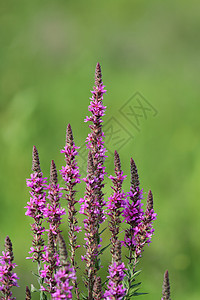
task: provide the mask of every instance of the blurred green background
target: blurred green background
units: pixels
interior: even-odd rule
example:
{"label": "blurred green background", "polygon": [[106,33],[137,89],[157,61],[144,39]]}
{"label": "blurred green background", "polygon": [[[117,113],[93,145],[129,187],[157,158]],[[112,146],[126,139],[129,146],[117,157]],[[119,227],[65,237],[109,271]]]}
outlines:
{"label": "blurred green background", "polygon": [[[59,170],[64,163],[60,149],[64,146],[66,125],[70,122],[72,127],[76,144],[82,146],[88,133],[88,126],[83,121],[88,112],[87,108],[94,79],[94,71],[97,60],[101,63],[104,83],[107,89],[107,93],[104,98],[104,104],[108,107],[105,119],[105,126],[111,121],[113,127],[122,125],[130,139],[121,144],[119,151],[124,172],[129,175],[123,189],[128,190],[130,177],[129,172],[130,156],[134,158],[139,170],[141,185],[146,193],[151,188],[154,195],[155,209],[159,217],[155,223],[155,234],[152,244],[146,248],[140,266],[143,271],[139,278],[143,281],[141,291],[150,293],[139,299],[160,299],[164,270],[169,269],[172,298],[178,300],[196,300],[200,298],[200,238],[200,184],[200,145],[199,136],[200,86],[199,82],[200,58],[200,1],[155,1],[134,0],[114,1],[69,1],[65,0],[49,1],[2,0],[0,6],[0,172],[0,243],[2,251],[5,236],[9,235],[13,243],[15,259],[20,287],[12,290],[18,299],[24,299],[24,288],[34,280],[31,271],[35,265],[25,259],[31,244],[30,218],[25,217],[25,206],[29,196],[25,180],[30,177],[32,146],[36,145],[39,152],[43,173],[48,177],[50,162],[54,158]],[[138,131],[119,110],[138,91],[150,104],[156,112],[155,116],[149,111],[147,117],[141,117]],[[113,174],[113,158],[110,154],[107,163],[107,174]],[[110,262],[109,250],[101,261],[105,266]],[[82,197],[84,185],[80,187],[78,197]],[[109,233],[103,235],[105,243],[109,241]],[[111,140],[109,147],[111,153],[115,146]],[[108,179],[105,194],[110,192]],[[107,274],[104,266],[102,272],[104,279]],[[125,133],[119,132],[124,139]]]}

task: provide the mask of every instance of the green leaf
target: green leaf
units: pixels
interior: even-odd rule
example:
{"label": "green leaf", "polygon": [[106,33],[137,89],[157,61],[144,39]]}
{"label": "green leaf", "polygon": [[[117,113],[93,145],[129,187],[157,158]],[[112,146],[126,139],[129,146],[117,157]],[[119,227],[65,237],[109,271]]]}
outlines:
{"label": "green leaf", "polygon": [[100,233],[99,231],[99,237],[107,228],[106,226]]}
{"label": "green leaf", "polygon": [[110,242],[108,245],[104,247],[99,251],[98,255],[100,255],[110,246]]}

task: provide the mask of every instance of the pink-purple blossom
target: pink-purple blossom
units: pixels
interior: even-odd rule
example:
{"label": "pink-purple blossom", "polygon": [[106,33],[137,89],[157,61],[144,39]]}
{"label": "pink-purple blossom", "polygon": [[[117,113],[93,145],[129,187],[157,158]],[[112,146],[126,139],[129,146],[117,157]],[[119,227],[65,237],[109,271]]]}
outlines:
{"label": "pink-purple blossom", "polygon": [[125,265],[124,263],[120,263],[114,262],[109,268],[109,276],[106,277],[109,279],[107,287],[107,289],[104,294],[105,299],[108,300],[114,300],[112,299],[118,300],[122,300],[125,295],[126,291],[126,290],[123,286],[122,282],[125,276],[125,269],[126,271]]}
{"label": "pink-purple blossom", "polygon": [[13,262],[14,258],[12,250],[12,244],[10,239],[7,235],[5,242],[5,251],[2,251],[2,256],[0,256],[0,290],[3,296],[0,298],[3,300],[12,300],[16,299],[16,298],[12,296],[12,293],[11,288],[14,286],[19,287],[17,280],[18,279],[17,274],[13,271],[17,265]]}
{"label": "pink-purple blossom", "polygon": [[33,233],[33,238],[31,250],[29,253],[33,255],[29,258],[39,263],[42,255],[44,251],[43,246],[44,248],[44,241],[42,237],[45,231],[43,224],[43,220],[46,203],[46,192],[43,191],[46,186],[46,178],[44,178],[40,168],[40,165],[38,152],[35,146],[33,146],[33,156],[32,169],[33,173],[31,175],[31,179],[27,179],[27,186],[31,188],[30,195],[31,195],[30,200],[27,204],[26,208],[27,210],[25,214],[33,218],[34,222],[31,226]]}
{"label": "pink-purple blossom", "polygon": [[52,232],[56,239],[57,234],[61,232],[59,228],[60,224],[61,224],[62,216],[66,214],[65,209],[61,207],[60,202],[62,195],[63,195],[62,190],[57,182],[57,174],[55,162],[52,159],[50,173],[51,174],[50,179],[50,184],[46,186],[47,191],[48,189],[48,194],[47,198],[51,202],[47,204],[43,211],[43,214],[49,224],[49,229],[46,230]]}
{"label": "pink-purple blossom", "polygon": [[72,299],[72,291],[73,287],[71,283],[72,280],[76,280],[75,271],[74,273],[73,267],[72,269],[68,263],[66,266],[64,266],[57,271],[55,275],[55,279],[56,283],[55,291],[52,295],[52,299],[57,300],[61,299],[65,300]]}
{"label": "pink-purple blossom", "polygon": [[[77,244],[77,233],[82,229],[78,225],[76,204],[79,202],[76,199],[76,192],[75,187],[80,181],[80,175],[79,170],[76,159],[78,154],[77,150],[80,147],[75,146],[71,125],[68,123],[66,134],[66,143],[64,149],[60,152],[65,154],[65,158],[66,164],[60,171],[65,183],[65,197],[67,201],[68,209],[68,222],[69,228],[68,232],[71,256],[70,254],[70,261],[75,273],[77,268],[75,261],[75,254],[76,250],[81,246]],[[72,280],[74,286],[77,299],[80,299],[79,296],[78,284],[76,280]]]}

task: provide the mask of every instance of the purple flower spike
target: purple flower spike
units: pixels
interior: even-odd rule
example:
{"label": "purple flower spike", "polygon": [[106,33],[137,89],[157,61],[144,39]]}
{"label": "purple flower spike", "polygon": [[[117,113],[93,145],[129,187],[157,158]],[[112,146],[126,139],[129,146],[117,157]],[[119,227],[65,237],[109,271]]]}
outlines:
{"label": "purple flower spike", "polygon": [[71,285],[71,281],[76,281],[76,277],[75,273],[74,268],[70,266],[70,264],[67,260],[68,255],[67,252],[65,242],[61,234],[58,235],[59,253],[59,268],[56,273],[55,276],[55,283],[56,281],[55,291],[52,295],[52,299],[56,300],[61,299],[72,299],[72,292],[73,286]]}
{"label": "purple flower spike", "polygon": [[46,185],[46,178],[44,178],[40,168],[40,165],[38,152],[35,146],[33,146],[33,158],[32,169],[33,173],[31,175],[31,179],[27,179],[27,186],[31,188],[30,196],[30,200],[25,208],[27,208],[26,215],[31,217],[34,219],[34,223],[30,226],[33,232],[33,238],[31,250],[29,253],[32,253],[31,259],[40,263],[41,258],[44,251],[43,246],[44,248],[44,241],[42,237],[45,231],[45,229],[42,225],[45,208],[46,202],[46,193],[44,192],[44,188]]}
{"label": "purple flower spike", "polygon": [[61,208],[60,202],[61,196],[62,198],[61,188],[60,188],[58,183],[57,182],[57,172],[55,163],[52,159],[50,171],[50,185],[45,188],[49,190],[48,195],[48,197],[47,197],[50,201],[44,209],[43,212],[45,218],[46,216],[47,220],[47,221],[50,225],[50,229],[46,231],[52,232],[53,236],[55,241],[57,234],[61,232],[59,228],[60,224],[61,224],[62,216],[66,214],[65,209]]}
{"label": "purple flower spike", "polygon": [[65,154],[65,156],[66,166],[61,168],[60,172],[66,184],[66,190],[69,191],[69,194],[72,193],[72,190],[77,183],[80,183],[80,178],[79,169],[77,165],[76,158],[78,154],[77,149],[79,149],[79,147],[75,146],[75,142],[74,144],[72,129],[70,124],[68,124],[66,134],[66,144],[63,150],[60,152]]}
{"label": "purple flower spike", "polygon": [[90,294],[89,300],[91,296],[96,273],[96,269],[95,265],[97,261],[98,249],[98,244],[97,240],[98,234],[98,216],[100,212],[101,207],[99,207],[99,203],[97,201],[95,192],[96,184],[96,179],[93,172],[93,158],[90,150],[88,156],[88,161],[87,176],[84,180],[86,184],[86,189],[84,199],[80,199],[81,207],[80,213],[84,214],[86,217],[83,222],[84,222],[84,226],[86,233],[85,232],[86,239],[85,237],[86,244],[85,242],[86,254],[81,258],[86,261],[86,271],[88,278],[88,282],[89,282],[88,286]]}
{"label": "purple flower spike", "polygon": [[171,300],[170,295],[170,290],[169,275],[168,270],[166,270],[164,276],[163,284],[162,289],[162,296],[163,296],[161,300]]}
{"label": "purple flower spike", "polygon": [[96,300],[101,300],[105,298],[103,298],[102,285],[101,279],[99,276],[95,278],[93,293],[93,298]]}
{"label": "purple flower spike", "polygon": [[121,262],[121,242],[117,241],[115,245],[114,254],[115,252],[115,257],[114,261],[109,267],[109,276],[107,277],[109,280],[107,287],[107,289],[104,294],[105,299],[108,300],[122,300],[123,298],[126,294],[126,290],[127,289],[123,288],[123,283],[122,283],[125,276],[125,272],[127,269],[125,268],[125,264]]}
{"label": "purple flower spike", "polygon": [[46,252],[43,255],[42,261],[44,262],[44,268],[40,273],[41,278],[43,278],[43,284],[45,283],[46,286],[42,285],[42,291],[46,291],[52,294],[53,293],[55,292],[56,280],[55,282],[54,274],[59,265],[59,258],[58,254],[56,250],[55,243],[55,238],[52,232],[53,231],[49,231],[48,238],[48,247],[45,247]]}
{"label": "purple flower spike", "polygon": [[96,276],[96,273],[99,268],[100,262],[98,256],[98,250],[100,246],[99,225],[104,222],[105,218],[104,207],[105,203],[102,190],[104,186],[105,166],[104,168],[105,154],[106,150],[104,146],[104,134],[102,130],[102,116],[104,116],[106,106],[103,106],[103,95],[106,91],[102,82],[102,77],[100,64],[97,63],[95,74],[95,85],[93,89],[91,101],[88,109],[91,113],[91,117],[86,117],[85,122],[89,121],[93,123],[89,127],[91,131],[86,140],[87,148],[89,149],[88,162],[87,177],[83,179],[86,184],[86,190],[84,199],[80,199],[81,207],[80,213],[84,214],[86,217],[84,221],[85,234],[86,245],[85,243],[86,255],[82,257],[86,262],[86,274],[87,280],[86,284],[88,288],[88,300],[93,300],[93,288]]}
{"label": "purple flower spike", "polygon": [[130,254],[129,261],[131,262],[133,258],[132,256],[136,249],[137,244],[136,240],[136,236],[138,232],[138,227],[141,222],[143,218],[144,213],[141,207],[142,207],[141,199],[143,199],[142,190],[139,189],[139,178],[136,166],[134,161],[131,157],[131,184],[130,191],[128,194],[129,201],[126,202],[125,207],[123,211],[123,215],[125,220],[128,225],[129,223],[129,227],[125,232],[125,236],[123,244],[129,249]]}
{"label": "purple flower spike", "polygon": [[55,275],[56,286],[56,290],[52,295],[52,299],[56,300],[63,299],[65,300],[72,299],[72,294],[71,290],[73,289],[73,286],[69,284],[71,280],[76,280],[75,273],[73,269],[69,267],[71,266],[68,264],[57,271]]}
{"label": "purple flower spike", "polygon": [[147,198],[147,201],[146,210],[141,222],[140,223],[137,229],[138,231],[135,238],[136,242],[136,257],[141,256],[142,251],[145,244],[149,244],[151,241],[152,236],[154,233],[153,225],[152,224],[155,219],[156,221],[156,216],[158,215],[154,212],[153,207],[153,196],[151,190],[149,190]]}
{"label": "purple flower spike", "polygon": [[118,239],[119,230],[119,226],[121,222],[120,216],[122,212],[120,209],[124,207],[125,203],[124,204],[125,198],[125,194],[123,190],[122,189],[122,184],[126,176],[123,175],[123,171],[121,169],[121,164],[119,156],[119,155],[116,150],[115,153],[114,163],[115,167],[115,173],[116,177],[112,176],[108,177],[113,181],[113,186],[111,187],[113,191],[113,194],[108,198],[109,202],[107,204],[108,211],[107,213],[110,217],[109,228],[111,232],[112,236],[111,237],[111,242],[112,246],[111,247],[112,261],[114,261],[113,259],[115,254],[114,251],[115,245]]}
{"label": "purple flower spike", "polygon": [[13,272],[13,270],[16,266],[15,262],[14,264],[13,262],[14,258],[12,248],[12,244],[10,238],[7,236],[5,240],[5,251],[2,251],[3,256],[0,256],[0,290],[3,296],[0,298],[3,300],[10,300],[17,299],[12,296],[11,288],[14,286],[19,287],[17,281],[18,277],[17,277],[16,273]]}
{"label": "purple flower spike", "polygon": [[99,63],[97,63],[95,74],[95,84],[94,88],[92,92],[92,96],[90,104],[88,109],[93,114],[89,117],[86,117],[85,122],[91,121],[93,125],[89,125],[91,132],[86,139],[87,147],[91,152],[93,159],[93,167],[94,179],[96,182],[95,193],[97,198],[99,213],[98,219],[101,224],[105,219],[103,208],[105,202],[103,198],[103,194],[102,189],[104,186],[103,182],[105,174],[105,170],[104,163],[106,157],[105,154],[106,150],[104,146],[104,140],[103,142],[104,134],[102,128],[102,116],[104,116],[106,107],[102,103],[103,99],[103,95],[106,91],[102,82],[102,77],[101,68]]}
{"label": "purple flower spike", "polygon": [[[78,202],[75,198],[75,192],[76,194],[75,185],[80,182],[80,178],[79,169],[77,165],[76,158],[78,154],[76,150],[80,147],[76,147],[74,142],[72,130],[69,123],[67,127],[66,138],[66,144],[64,150],[61,150],[61,153],[64,153],[65,155],[66,166],[60,170],[62,176],[65,182],[66,199],[68,203],[68,219],[69,229],[68,233],[71,250],[70,261],[71,259],[71,264],[76,273],[77,266],[76,268],[75,256],[75,250],[81,246],[77,244],[77,232],[81,231],[81,227],[77,226],[78,222],[76,217],[77,213],[75,206]],[[80,299],[79,294],[78,288],[78,284],[75,280],[73,283],[75,287],[75,291],[77,299]]]}

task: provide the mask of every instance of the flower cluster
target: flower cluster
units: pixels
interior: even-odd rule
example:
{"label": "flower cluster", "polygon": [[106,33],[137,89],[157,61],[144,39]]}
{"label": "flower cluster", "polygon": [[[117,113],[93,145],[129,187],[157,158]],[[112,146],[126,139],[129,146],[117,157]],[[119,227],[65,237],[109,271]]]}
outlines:
{"label": "flower cluster", "polygon": [[72,299],[72,294],[71,290],[73,289],[73,285],[72,287],[71,282],[76,282],[76,277],[74,268],[73,268],[67,260],[68,256],[65,242],[61,234],[58,234],[59,253],[59,257],[58,261],[59,267],[55,274],[54,279],[55,277],[55,291],[52,295],[52,299],[56,300],[61,299]]}
{"label": "flower cluster", "polygon": [[98,222],[101,223],[106,219],[104,214],[103,207],[105,203],[103,196],[102,188],[104,187],[104,177],[106,173],[104,163],[106,156],[105,154],[106,150],[103,139],[104,138],[104,134],[102,130],[102,121],[103,123],[102,117],[104,116],[106,107],[102,104],[103,98],[103,94],[106,92],[105,87],[102,82],[102,77],[101,68],[99,63],[97,63],[95,74],[95,84],[94,88],[92,92],[92,96],[90,104],[88,109],[92,114],[90,117],[86,116],[85,122],[89,121],[93,123],[89,127],[91,130],[91,132],[86,139],[87,147],[91,153],[93,161],[93,166],[94,180],[96,181],[95,190],[94,190],[96,201],[96,205],[99,211],[98,218]]}
{"label": "flower cluster", "polygon": [[120,241],[117,241],[114,248],[115,255],[115,259],[109,267],[109,275],[107,278],[109,279],[106,291],[105,290],[104,296],[106,300],[111,300],[115,299],[118,300],[122,300],[123,298],[126,294],[126,290],[123,286],[123,280],[125,276],[125,272],[126,270],[125,265],[121,260],[121,245]]}
{"label": "flower cluster", "polygon": [[156,218],[157,214],[154,212],[153,207],[153,196],[151,190],[149,190],[147,198],[147,204],[145,213],[142,217],[141,221],[138,225],[137,227],[137,231],[135,233],[135,243],[136,247],[135,251],[136,257],[142,256],[141,255],[142,251],[145,244],[149,244],[151,241],[152,236],[154,232],[153,226],[152,222],[157,219]]}
{"label": "flower cluster", "polygon": [[[44,264],[44,268],[40,272],[41,279],[42,277],[44,281],[42,287],[41,286],[42,291],[46,291],[52,294],[53,293],[55,292],[56,281],[54,277],[55,270],[58,268],[59,264],[59,256],[56,250],[54,236],[52,231],[49,231],[48,238],[48,247],[45,247],[45,252],[42,257],[42,261]],[[46,285],[44,288],[44,284]]]}
{"label": "flower cluster", "polygon": [[56,285],[56,290],[52,295],[52,299],[56,300],[61,299],[72,299],[72,293],[71,291],[73,287],[70,283],[71,280],[76,280],[74,269],[73,269],[69,267],[71,266],[67,265],[57,271],[55,275]]}
{"label": "flower cluster", "polygon": [[[76,185],[80,183],[80,175],[77,160],[78,151],[79,147],[75,146],[71,125],[67,125],[65,146],[61,151],[65,158],[65,165],[61,168],[60,173],[64,182],[64,188],[58,184],[58,176],[55,163],[51,161],[50,176],[50,181],[48,185],[41,171],[38,152],[34,145],[33,150],[33,158],[31,179],[27,179],[27,185],[30,189],[30,199],[27,204],[25,214],[33,219],[31,226],[33,238],[30,258],[37,263],[38,272],[36,275],[40,288],[26,287],[26,300],[31,300],[31,291],[40,292],[40,300],[72,299],[74,297],[78,300],[118,300],[129,299],[139,294],[137,290],[139,283],[135,283],[136,267],[145,245],[150,243],[154,231],[152,223],[157,218],[153,208],[153,200],[152,191],[148,193],[145,213],[142,208],[143,191],[140,187],[138,172],[134,161],[131,157],[131,184],[129,192],[125,193],[122,186],[126,177],[122,170],[119,154],[115,150],[114,159],[114,176],[108,177],[112,180],[111,193],[106,204],[104,197],[104,180],[107,174],[105,170],[106,149],[104,145],[104,134],[102,128],[104,114],[106,108],[103,104],[103,96],[106,91],[102,81],[101,65],[97,63],[95,74],[95,82],[89,107],[91,115],[86,117],[85,122],[91,122],[89,126],[90,132],[86,139],[86,146],[88,150],[87,174],[83,180],[85,184],[85,192],[84,197],[77,200]],[[15,267],[13,261],[12,244],[7,236],[5,250],[0,258],[0,289],[3,295],[2,300],[13,300],[11,289],[14,286],[18,286],[16,273],[12,272]],[[81,203],[80,212],[84,217],[83,223],[85,235],[83,244],[85,251],[81,257],[85,265],[84,280],[86,292],[79,290],[79,272],[76,260],[76,251],[79,247],[77,238],[81,228],[78,223],[76,205]],[[111,255],[107,279],[103,284],[99,272],[101,265],[100,256],[110,246]],[[69,256],[61,228],[62,219],[65,214],[65,209],[61,207],[61,200],[62,196],[66,201],[68,212],[68,234]],[[107,216],[108,224],[111,233],[110,244],[101,248],[102,234],[106,228],[101,227]],[[163,294],[163,300],[169,299],[168,273],[166,273]],[[122,257],[122,244],[128,249],[128,256]],[[124,240],[120,235],[124,234]]]}
{"label": "flower cluster", "polygon": [[5,240],[5,251],[2,251],[2,256],[0,256],[0,291],[1,291],[3,295],[4,296],[0,298],[3,300],[10,300],[17,299],[12,296],[11,288],[14,286],[18,287],[17,279],[19,279],[16,274],[13,271],[17,264],[13,263],[14,258],[12,248],[12,244],[10,238],[7,236]]}
{"label": "flower cluster", "polygon": [[25,208],[27,208],[26,215],[31,217],[34,219],[34,223],[31,226],[33,233],[33,239],[30,254],[32,253],[32,257],[29,257],[35,261],[40,263],[44,249],[43,250],[44,245],[44,241],[42,237],[45,231],[45,229],[43,225],[43,221],[44,211],[46,203],[46,192],[43,191],[46,185],[46,178],[44,178],[40,168],[40,165],[38,152],[35,146],[33,146],[33,156],[32,169],[33,173],[31,175],[31,179],[27,179],[27,186],[31,188],[30,196],[31,194],[30,200]]}
{"label": "flower cluster", "polygon": [[164,276],[163,284],[162,289],[162,294],[163,298],[162,296],[161,300],[171,300],[170,295],[170,288],[169,275],[168,270],[166,270]]}
{"label": "flower cluster", "polygon": [[89,117],[86,117],[85,122],[89,121],[93,123],[89,127],[91,131],[86,140],[87,147],[89,150],[88,159],[87,176],[83,179],[86,184],[85,197],[80,199],[81,207],[80,213],[85,214],[84,224],[86,240],[85,246],[86,250],[86,255],[82,257],[86,262],[86,273],[88,279],[86,283],[88,287],[88,300],[92,299],[92,292],[95,281],[96,273],[100,266],[100,261],[98,258],[98,250],[100,246],[99,225],[105,221],[105,214],[103,208],[105,204],[104,195],[102,190],[104,186],[104,177],[106,173],[104,163],[106,157],[105,154],[106,151],[103,140],[104,134],[102,130],[102,116],[104,116],[105,108],[102,103],[103,99],[103,95],[106,91],[102,82],[102,76],[100,64],[97,63],[95,74],[95,83],[90,104],[88,109],[93,114]]}
{"label": "flower cluster", "polygon": [[62,193],[58,183],[57,182],[57,172],[55,163],[52,159],[50,171],[50,183],[46,188],[48,191],[48,195],[47,197],[50,201],[43,210],[43,216],[47,218],[47,222],[50,224],[49,227],[50,228],[46,231],[51,231],[55,238],[53,239],[56,239],[57,234],[61,232],[59,228],[60,224],[61,224],[62,216],[66,214],[65,209],[61,208],[60,201],[61,198],[63,194]]}
{"label": "flower cluster", "polygon": [[[65,195],[68,205],[68,221],[69,229],[68,234],[71,254],[70,259],[75,272],[76,273],[75,253],[76,249],[80,247],[80,245],[77,245],[77,234],[80,230],[81,232],[81,228],[82,227],[78,226],[76,205],[78,202],[75,197],[76,192],[75,188],[76,184],[80,183],[80,178],[79,169],[77,165],[76,157],[78,154],[77,150],[80,147],[75,146],[71,125],[68,123],[66,134],[66,143],[64,149],[60,151],[65,155],[66,166],[61,168],[60,172],[65,182],[65,187],[66,195]],[[73,280],[73,284],[75,288],[77,299],[79,299],[78,284],[76,280]]]}
{"label": "flower cluster", "polygon": [[125,200],[126,196],[123,190],[122,189],[123,180],[127,177],[123,175],[123,171],[121,169],[121,164],[118,152],[116,150],[115,152],[114,162],[115,168],[115,177],[111,175],[109,178],[112,180],[113,184],[111,187],[113,191],[113,193],[108,199],[107,207],[108,211],[107,213],[110,217],[109,226],[109,228],[111,232],[111,242],[112,246],[111,247],[112,261],[114,261],[115,250],[115,246],[118,239],[119,230],[119,226],[121,222],[120,215],[122,214],[122,210],[121,210],[125,205]]}
{"label": "flower cluster", "polygon": [[130,191],[128,194],[127,200],[122,214],[127,224],[129,224],[129,228],[125,231],[124,243],[123,243],[130,251],[130,255],[129,259],[131,262],[132,258],[132,254],[135,250],[137,246],[137,243],[136,238],[139,228],[139,226],[143,218],[144,213],[142,209],[142,205],[141,201],[143,198],[142,190],[139,189],[139,179],[137,169],[134,161],[131,157],[131,184]]}

